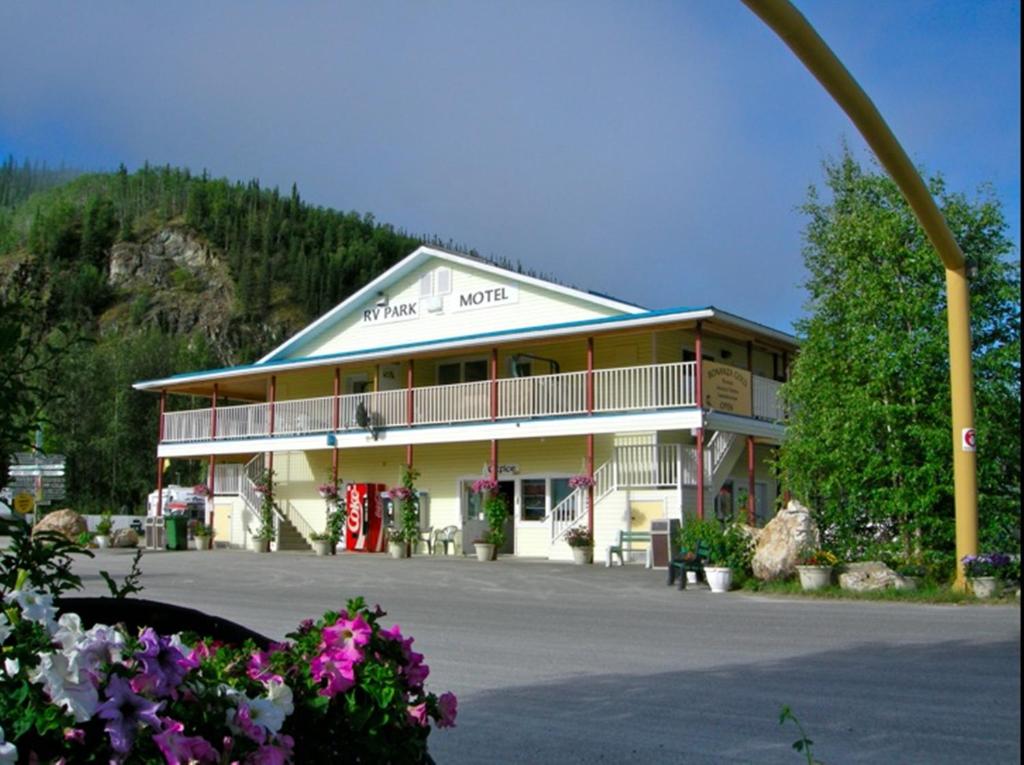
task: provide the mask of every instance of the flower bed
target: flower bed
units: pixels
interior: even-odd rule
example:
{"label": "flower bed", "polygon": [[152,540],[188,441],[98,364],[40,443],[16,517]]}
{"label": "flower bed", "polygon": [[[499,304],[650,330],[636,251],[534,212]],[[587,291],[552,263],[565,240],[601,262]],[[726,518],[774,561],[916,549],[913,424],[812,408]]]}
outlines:
{"label": "flower bed", "polygon": [[[383,610],[368,608],[361,598],[349,601],[344,609],[301,624],[279,644],[230,622],[182,607],[119,597],[130,589],[127,583],[117,598],[54,598],[54,594],[78,585],[65,564],[73,547],[58,548],[25,536],[16,539],[17,553],[5,553],[0,571],[0,652],[0,762],[205,763],[373,762],[428,763],[427,740],[432,728],[454,726],[457,700],[450,692],[437,697],[423,687],[430,669],[398,626],[382,626]],[[41,564],[34,569],[7,565],[33,557]]]}

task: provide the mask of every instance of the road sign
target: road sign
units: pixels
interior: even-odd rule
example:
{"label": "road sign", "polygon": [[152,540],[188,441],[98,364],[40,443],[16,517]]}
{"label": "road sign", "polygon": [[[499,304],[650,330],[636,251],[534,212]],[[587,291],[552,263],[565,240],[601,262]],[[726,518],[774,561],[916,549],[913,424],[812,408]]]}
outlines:
{"label": "road sign", "polygon": [[961,447],[964,452],[976,452],[976,433],[974,428],[964,428],[962,431]]}
{"label": "road sign", "polygon": [[35,504],[35,500],[32,494],[21,492],[14,497],[13,504],[14,509],[19,513],[24,515],[33,511]]}

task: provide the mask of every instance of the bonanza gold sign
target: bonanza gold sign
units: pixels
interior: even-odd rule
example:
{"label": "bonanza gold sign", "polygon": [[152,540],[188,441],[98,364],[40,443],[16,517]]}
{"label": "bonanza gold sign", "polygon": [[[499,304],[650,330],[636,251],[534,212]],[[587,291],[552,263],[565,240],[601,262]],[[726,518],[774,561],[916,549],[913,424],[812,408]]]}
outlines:
{"label": "bonanza gold sign", "polygon": [[703,366],[702,389],[703,407],[728,413],[752,417],[752,398],[751,391],[752,377],[749,371],[723,364],[704,361]]}

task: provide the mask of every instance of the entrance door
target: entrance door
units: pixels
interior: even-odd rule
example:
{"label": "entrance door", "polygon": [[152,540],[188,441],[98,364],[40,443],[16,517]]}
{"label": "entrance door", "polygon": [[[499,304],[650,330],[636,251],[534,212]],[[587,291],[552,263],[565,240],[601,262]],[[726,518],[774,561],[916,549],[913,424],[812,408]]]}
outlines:
{"label": "entrance door", "polygon": [[[483,512],[483,500],[482,495],[472,492],[472,480],[463,480],[461,486],[463,515],[462,524],[463,554],[474,554],[474,542],[485,537],[489,527]],[[505,498],[508,513],[505,525],[505,542],[498,552],[510,554],[514,552],[514,532],[513,513],[515,498],[515,481],[499,481],[498,493]]]}

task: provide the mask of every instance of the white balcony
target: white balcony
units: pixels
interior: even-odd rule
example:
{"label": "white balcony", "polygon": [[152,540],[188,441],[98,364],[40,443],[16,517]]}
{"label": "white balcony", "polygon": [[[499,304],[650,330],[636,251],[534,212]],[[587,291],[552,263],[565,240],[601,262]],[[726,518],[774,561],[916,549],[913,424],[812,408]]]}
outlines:
{"label": "white balcony", "polygon": [[[223,407],[216,408],[216,433],[213,428],[214,412],[213,408],[164,413],[162,444],[308,435],[358,430],[357,413],[362,404],[373,428],[386,429],[561,417],[667,410],[696,407],[696,362],[675,363],[594,370],[591,378],[586,371],[407,389]],[[779,383],[753,376],[753,417],[774,421],[781,420],[781,408],[777,399]],[[592,399],[587,389],[592,379]]]}

